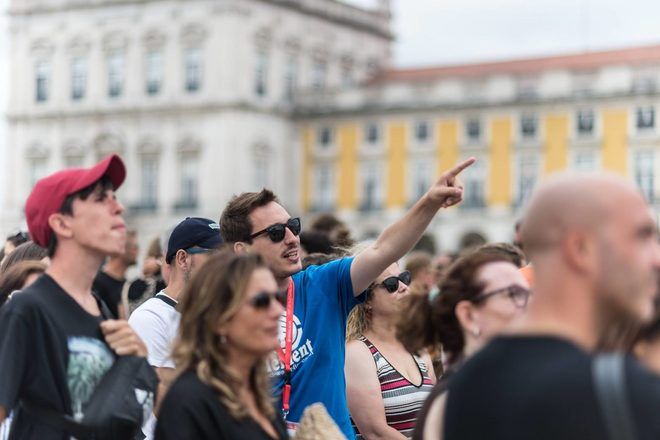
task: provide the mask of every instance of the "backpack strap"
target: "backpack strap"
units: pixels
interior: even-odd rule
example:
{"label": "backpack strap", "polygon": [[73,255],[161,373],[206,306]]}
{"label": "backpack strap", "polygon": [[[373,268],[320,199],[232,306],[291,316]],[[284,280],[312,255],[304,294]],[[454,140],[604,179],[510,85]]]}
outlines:
{"label": "backpack strap", "polygon": [[623,354],[617,353],[597,354],[592,363],[592,373],[597,401],[606,425],[610,440],[636,440],[635,427],[628,398],[625,374],[625,359]]}

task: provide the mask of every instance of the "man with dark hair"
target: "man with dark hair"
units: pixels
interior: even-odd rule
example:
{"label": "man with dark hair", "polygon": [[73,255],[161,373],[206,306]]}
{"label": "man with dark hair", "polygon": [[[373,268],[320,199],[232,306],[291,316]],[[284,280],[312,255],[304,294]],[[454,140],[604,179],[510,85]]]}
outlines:
{"label": "man with dark hair", "polygon": [[451,379],[446,397],[437,399],[429,411],[437,420],[424,430],[425,438],[515,440],[660,439],[660,379],[631,358],[610,358],[603,365],[592,356],[599,343],[611,328],[636,326],[651,319],[654,313],[660,257],[656,222],[650,215],[646,202],[634,185],[616,175],[558,175],[549,179],[539,187],[531,199],[522,227],[522,239],[527,253],[534,262],[535,274],[534,296],[525,315],[505,336],[498,337],[463,365]]}
{"label": "man with dark hair", "polygon": [[124,209],[113,193],[125,179],[125,168],[119,156],[112,155],[90,169],[69,169],[55,173],[38,181],[27,200],[25,209],[30,234],[36,243],[49,249],[51,263],[46,273],[0,310],[0,422],[5,419],[9,410],[15,410],[10,438],[43,440],[71,438],[69,433],[51,426],[25,407],[29,406],[69,415],[78,421],[84,417],[86,405],[100,381],[113,364],[116,355],[147,356],[146,348],[125,320],[102,319],[108,308],[92,293],[92,283],[99,267],[107,255],[120,255],[125,247],[126,229],[122,215]]}
{"label": "man with dark hair", "polygon": [[291,217],[272,192],[266,189],[258,193],[244,193],[232,199],[223,211],[220,222],[222,236],[226,242],[232,244],[235,252],[258,252],[273,272],[280,288],[287,291],[287,311],[281,320],[280,333],[283,348],[269,361],[269,368],[276,381],[277,393],[290,430],[295,430],[305,408],[315,402],[322,402],[348,439],[354,438],[347,407],[344,376],[345,330],[347,317],[353,306],[364,299],[362,293],[382,271],[405,255],[416,243],[440,208],[452,206],[462,201],[463,190],[457,179],[458,174],[473,163],[475,159],[469,159],[444,174],[401,220],[388,227],[374,243],[356,256],[301,270],[299,233],[301,229],[300,219]]}
{"label": "man with dark hair", "polygon": [[[174,375],[174,363],[170,356],[173,342],[178,332],[181,315],[176,308],[186,284],[210,256],[212,252],[217,251],[222,244],[219,225],[214,221],[206,218],[188,217],[177,225],[171,233],[166,251],[165,262],[169,267],[169,285],[156,295],[139,306],[130,316],[129,322],[148,347],[148,361],[155,369],[160,379],[157,408]],[[153,414],[143,427],[143,432],[147,439],[152,439],[156,420]]]}
{"label": "man with dark hair", "polygon": [[[128,231],[125,249],[123,253],[119,255],[109,257],[102,268],[95,277],[93,287],[94,292],[101,298],[115,317],[119,317],[118,307],[121,302],[123,288],[129,288],[130,284],[127,284],[126,275],[129,268],[137,263],[138,249],[137,231]],[[125,309],[124,313],[129,313]]]}

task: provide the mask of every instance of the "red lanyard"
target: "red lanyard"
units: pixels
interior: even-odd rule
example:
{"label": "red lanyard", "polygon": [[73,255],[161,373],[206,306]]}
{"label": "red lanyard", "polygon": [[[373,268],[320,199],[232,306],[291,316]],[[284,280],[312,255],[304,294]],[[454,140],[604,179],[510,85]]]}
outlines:
{"label": "red lanyard", "polygon": [[285,344],[284,353],[281,348],[278,351],[278,355],[280,359],[284,364],[285,373],[284,380],[284,385],[282,397],[282,408],[285,421],[288,414],[290,406],[291,380],[291,364],[292,348],[293,326],[294,298],[295,290],[293,280],[291,279],[287,290],[286,313],[286,321]]}

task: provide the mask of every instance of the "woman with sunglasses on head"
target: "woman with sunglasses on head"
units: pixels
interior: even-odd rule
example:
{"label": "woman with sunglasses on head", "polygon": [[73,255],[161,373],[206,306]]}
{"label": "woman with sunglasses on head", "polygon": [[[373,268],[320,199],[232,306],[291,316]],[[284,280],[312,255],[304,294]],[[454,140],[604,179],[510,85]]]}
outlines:
{"label": "woman with sunglasses on head", "polygon": [[252,254],[240,256],[224,252],[211,257],[200,269],[187,286],[179,307],[182,315],[178,337],[173,349],[177,377],[165,397],[159,416],[155,436],[156,440],[211,439],[288,439],[285,426],[273,404],[266,372],[266,356],[278,348],[279,318],[283,311],[276,282],[272,273],[259,256]]}
{"label": "woman with sunglasses on head", "polygon": [[449,267],[438,287],[430,292],[416,293],[408,296],[401,320],[397,323],[397,336],[408,349],[413,352],[440,346],[449,361],[444,376],[434,389],[419,415],[417,427],[413,438],[441,439],[440,414],[442,406],[440,401],[445,398],[444,389],[447,378],[469,358],[495,336],[503,332],[508,325],[525,311],[530,295],[529,286],[510,255],[488,249],[478,249],[461,257]]}
{"label": "woman with sunglasses on head", "polygon": [[412,436],[417,414],[435,383],[435,377],[430,357],[426,354],[418,356],[407,350],[396,337],[395,330],[402,308],[402,301],[407,295],[411,277],[408,271],[402,272],[396,263],[388,267],[367,289],[365,302],[355,307],[348,319],[345,369],[348,404],[358,438],[406,439]]}

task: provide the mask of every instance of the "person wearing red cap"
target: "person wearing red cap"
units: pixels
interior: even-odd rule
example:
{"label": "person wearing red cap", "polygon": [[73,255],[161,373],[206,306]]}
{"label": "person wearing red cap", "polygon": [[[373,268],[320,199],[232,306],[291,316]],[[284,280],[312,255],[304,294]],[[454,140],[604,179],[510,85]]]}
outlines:
{"label": "person wearing red cap", "polygon": [[122,184],[126,173],[124,165],[118,156],[112,155],[91,168],[69,169],[55,173],[38,181],[27,200],[25,209],[29,231],[34,241],[47,249],[52,263],[44,275],[5,305],[0,313],[0,421],[4,420],[9,410],[14,410],[11,439],[69,439],[70,435],[43,422],[34,414],[26,410],[26,406],[34,406],[72,416],[76,420],[83,420],[86,404],[103,376],[111,368],[116,355],[147,356],[146,347],[125,320],[102,319],[108,315],[108,308],[92,293],[92,282],[105,257],[123,253],[126,240],[126,229],[122,214],[124,209],[113,192]]}

